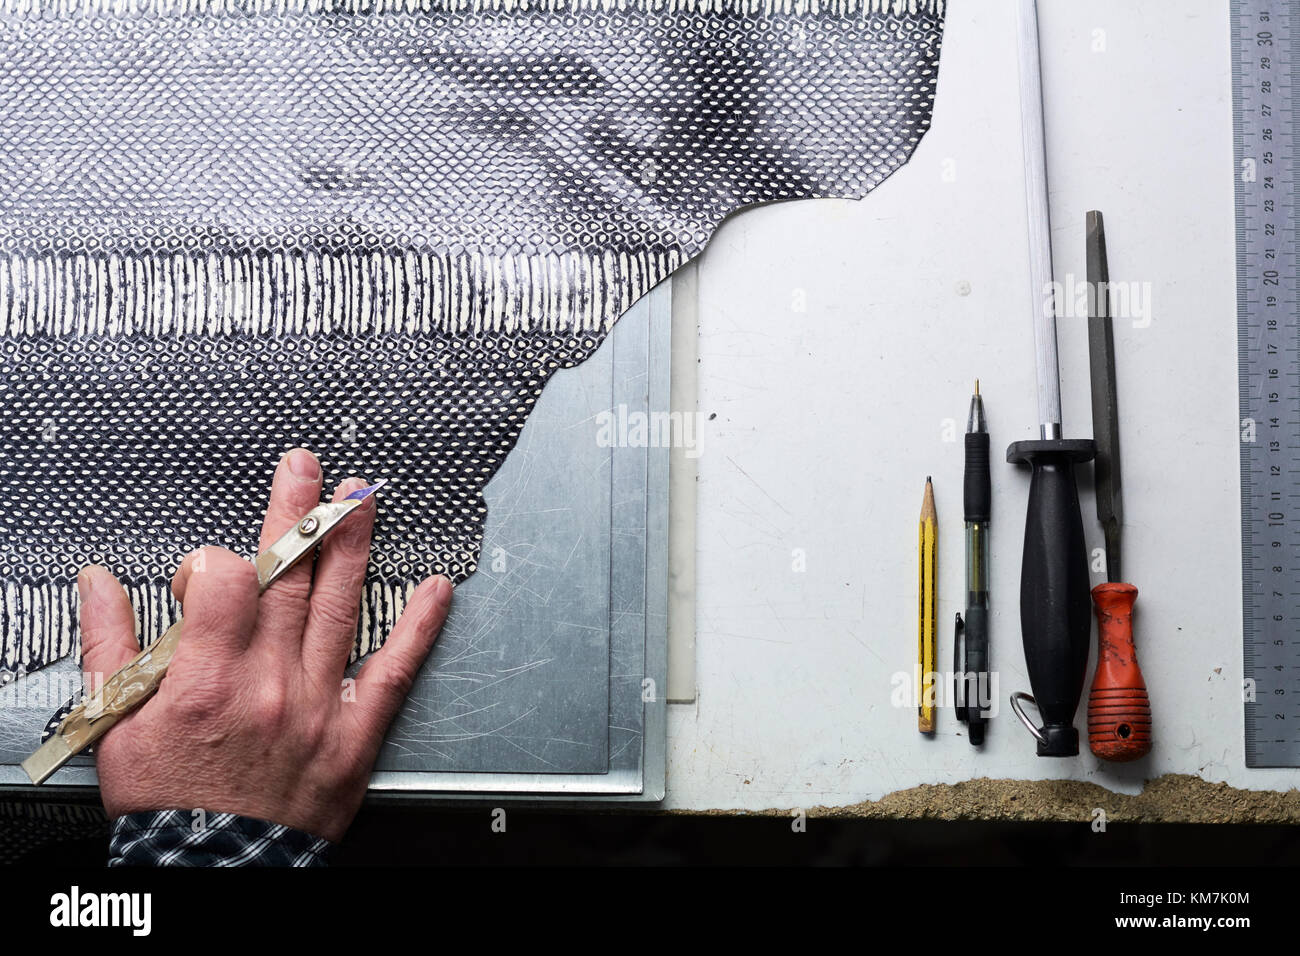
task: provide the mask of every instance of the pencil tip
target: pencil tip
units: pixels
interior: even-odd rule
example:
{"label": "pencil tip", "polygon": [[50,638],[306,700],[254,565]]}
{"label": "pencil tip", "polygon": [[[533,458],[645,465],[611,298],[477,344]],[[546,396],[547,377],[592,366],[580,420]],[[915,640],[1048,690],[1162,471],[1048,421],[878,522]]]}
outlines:
{"label": "pencil tip", "polygon": [[977,378],[975,381],[974,395],[979,396],[980,394],[979,378]]}
{"label": "pencil tip", "polygon": [[927,476],[926,481],[927,484],[931,484],[931,476]]}

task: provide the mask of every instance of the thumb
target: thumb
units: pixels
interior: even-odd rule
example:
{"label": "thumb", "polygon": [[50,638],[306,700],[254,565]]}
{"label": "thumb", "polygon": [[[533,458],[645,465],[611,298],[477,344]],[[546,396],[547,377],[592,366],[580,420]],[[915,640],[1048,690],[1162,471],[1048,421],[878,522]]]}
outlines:
{"label": "thumb", "polygon": [[82,668],[86,675],[87,693],[94,693],[102,680],[113,674],[138,653],[140,648],[136,638],[134,613],[124,589],[112,574],[104,568],[92,565],[82,570],[77,580],[80,600],[79,618],[82,649]]}

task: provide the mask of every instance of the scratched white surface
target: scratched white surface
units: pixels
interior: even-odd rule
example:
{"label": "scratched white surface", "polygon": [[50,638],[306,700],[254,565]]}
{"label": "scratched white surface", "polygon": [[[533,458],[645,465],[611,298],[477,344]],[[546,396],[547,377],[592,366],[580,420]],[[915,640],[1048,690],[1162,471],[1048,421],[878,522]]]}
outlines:
{"label": "scratched white surface", "polygon": [[[1084,278],[1084,212],[1097,207],[1106,215],[1112,280],[1151,283],[1150,327],[1116,323],[1126,510],[1125,563],[1138,588],[1138,648],[1153,701],[1157,738],[1152,756],[1128,768],[1103,765],[1088,753],[1066,760],[1042,760],[1004,702],[1012,690],[1028,690],[1016,606],[1028,476],[1001,462],[1007,443],[1037,436],[1012,5],[1004,0],[951,0],[933,128],[910,163],[862,203],[825,201],[768,207],[742,214],[721,228],[703,258],[700,275],[700,409],[710,415],[699,459],[697,702],[670,708],[668,807],[760,808],[847,804],[920,784],[981,777],[1076,778],[1135,793],[1145,778],[1180,771],[1259,790],[1300,784],[1300,771],[1247,770],[1243,761],[1229,25],[1225,1],[1041,3],[1056,278]],[[986,398],[994,449],[993,651],[1001,706],[982,753],[971,747],[949,709],[941,712],[935,740],[918,735],[914,708],[891,706],[892,675],[914,668],[916,635],[916,525],[925,475],[934,475],[941,523],[940,661],[950,666],[952,620],[962,601],[961,430],[974,377]],[[1066,436],[1091,435],[1085,319],[1059,322]],[[1090,484],[1084,481],[1084,518],[1089,542],[1101,546]],[[798,549],[807,571],[793,571]]]}

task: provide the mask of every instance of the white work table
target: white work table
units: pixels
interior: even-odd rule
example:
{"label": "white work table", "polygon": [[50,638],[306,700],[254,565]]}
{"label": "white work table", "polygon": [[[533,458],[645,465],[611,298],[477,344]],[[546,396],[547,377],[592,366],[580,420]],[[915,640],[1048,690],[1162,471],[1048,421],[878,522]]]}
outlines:
{"label": "white work table", "polygon": [[[760,810],[852,805],[916,786],[981,778],[1071,778],[1134,794],[1150,779],[1174,772],[1254,790],[1287,790],[1300,783],[1300,770],[1248,770],[1244,764],[1230,39],[1227,1],[1040,3],[1052,228],[1057,281],[1084,282],[1084,212],[1097,208],[1105,214],[1112,282],[1133,283],[1150,298],[1115,320],[1124,476],[1126,576],[1139,587],[1135,632],[1153,706],[1156,744],[1150,756],[1133,765],[1104,765],[1086,751],[1071,759],[1042,759],[1006,704],[1010,692],[1028,689],[1017,609],[1028,474],[1003,461],[1008,443],[1038,437],[1013,6],[1004,0],[951,0],[933,125],[909,163],[862,202],[827,200],[769,206],[735,216],[718,231],[698,265],[699,408],[706,418],[697,461],[695,701],[669,706],[668,808]],[[895,675],[916,667],[917,523],[925,477],[933,475],[940,519],[939,664],[951,668],[953,614],[963,609],[962,432],[975,377],[986,402],[993,449],[992,660],[999,677],[999,710],[982,750],[972,748],[951,709],[941,710],[934,739],[917,734],[915,707],[891,705]],[[1058,320],[1065,437],[1092,435],[1085,313],[1074,311]],[[1090,547],[1102,547],[1088,468],[1080,473],[1084,524]],[[1075,724],[1085,726],[1086,690]]]}

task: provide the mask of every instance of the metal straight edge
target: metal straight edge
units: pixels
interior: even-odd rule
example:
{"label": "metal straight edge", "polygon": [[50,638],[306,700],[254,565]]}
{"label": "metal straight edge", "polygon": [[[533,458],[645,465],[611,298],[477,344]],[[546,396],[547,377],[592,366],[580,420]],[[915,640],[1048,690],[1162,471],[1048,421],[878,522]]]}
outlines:
{"label": "metal straight edge", "polygon": [[[693,703],[697,697],[695,659],[696,637],[696,576],[698,457],[702,438],[697,429],[702,423],[696,418],[695,447],[675,443],[670,453],[669,496],[671,504],[668,538],[668,668],[666,693],[670,704]],[[684,416],[698,416],[699,343],[698,324],[699,262],[698,258],[686,264],[673,276],[670,332],[671,338],[670,407]]]}
{"label": "metal straight edge", "polygon": [[[1249,374],[1250,331],[1247,304],[1245,236],[1245,188],[1239,169],[1245,150],[1245,135],[1243,114],[1245,78],[1241,46],[1243,33],[1241,22],[1246,13],[1243,0],[1233,0],[1230,6],[1230,29],[1232,50],[1233,148],[1234,215],[1238,348],[1238,423],[1250,417]],[[1249,611],[1254,591],[1250,562],[1253,545],[1251,523],[1245,519],[1250,510],[1251,488],[1251,466],[1250,453],[1245,442],[1239,442],[1239,482],[1241,545],[1241,586],[1243,637],[1243,676],[1248,679],[1254,668],[1254,633]],[[1248,703],[1243,705],[1243,734],[1246,765],[1251,767],[1255,733]]]}
{"label": "metal straight edge", "polygon": [[[1299,646],[1295,643],[1294,560],[1300,552],[1300,536],[1285,507],[1297,479],[1295,457],[1300,451],[1300,425],[1291,413],[1300,394],[1300,297],[1296,276],[1297,236],[1294,125],[1300,103],[1293,91],[1295,64],[1300,61],[1300,4],[1294,0],[1233,0],[1230,6],[1232,64],[1234,191],[1237,289],[1239,428],[1255,422],[1256,440],[1240,440],[1240,472],[1243,678],[1252,682],[1254,697],[1243,695],[1244,762],[1248,768],[1300,767],[1300,737],[1292,726]],[[1271,157],[1265,158],[1261,125],[1267,128]],[[1264,105],[1271,106],[1274,119],[1262,119]],[[1268,514],[1281,509],[1281,523]],[[1270,298],[1265,324],[1264,295]]]}
{"label": "metal straight edge", "polygon": [[[669,654],[668,634],[670,574],[670,519],[673,458],[668,448],[647,449],[647,470],[645,568],[645,645],[644,674],[655,693],[643,695],[642,773],[643,781],[642,800],[660,802],[666,795],[667,725]],[[650,324],[650,342],[664,341],[664,347],[651,347],[648,356],[649,408],[679,411],[682,418],[695,414],[695,403],[679,409],[671,408],[673,355],[672,284],[664,283],[651,303]],[[693,376],[697,371],[693,362],[688,372]],[[692,639],[690,646],[693,660],[694,643]]]}
{"label": "metal straight edge", "polygon": [[[669,448],[630,449],[617,448],[618,454],[642,453],[646,478],[644,563],[634,572],[644,577],[644,610],[641,660],[644,679],[651,682],[644,692],[642,681],[636,681],[634,689],[642,698],[642,725],[635,769],[612,766],[605,774],[561,774],[398,771],[380,771],[372,775],[368,800],[393,801],[470,802],[487,798],[526,802],[542,801],[581,804],[593,802],[640,803],[661,801],[666,794],[667,666],[667,541]],[[671,283],[663,283],[646,297],[649,311],[645,342],[632,347],[647,349],[645,390],[648,410],[666,410],[670,400],[670,359]],[[615,675],[611,674],[611,713],[614,709]],[[617,346],[619,341],[612,336],[608,346]]]}

